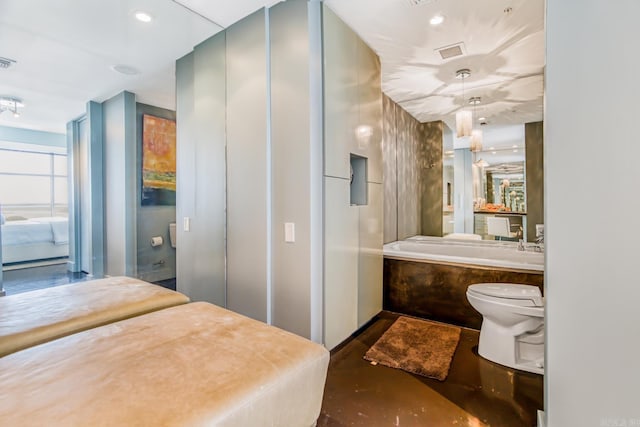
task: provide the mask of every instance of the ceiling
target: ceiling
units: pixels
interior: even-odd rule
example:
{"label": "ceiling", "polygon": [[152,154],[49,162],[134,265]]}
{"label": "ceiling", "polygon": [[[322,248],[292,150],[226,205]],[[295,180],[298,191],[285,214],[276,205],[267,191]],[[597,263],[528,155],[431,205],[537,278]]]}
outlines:
{"label": "ceiling", "polygon": [[[543,120],[544,25],[544,0],[325,0],[326,4],[365,40],[381,58],[383,91],[391,98],[421,122],[443,120],[450,128],[455,129],[455,113],[463,106],[472,109],[468,102],[469,97],[481,97],[481,103],[477,108],[476,118],[485,117],[484,146],[508,147],[517,142],[513,137],[521,133],[520,145],[525,135],[514,125]],[[444,60],[435,49],[464,43],[463,55]],[[465,94],[462,98],[462,81],[455,78],[456,71],[465,68],[471,69],[471,76],[464,81]],[[429,22],[437,14],[445,18],[441,25],[432,26]],[[455,141],[455,148],[469,145],[466,141]]]}
{"label": "ceiling", "polygon": [[[135,92],[137,101],[175,110],[175,60],[191,51],[194,46],[236,21],[271,2],[264,0],[216,1],[128,0],[0,0],[0,56],[17,61],[7,69],[0,68],[0,96],[9,96],[21,99],[25,105],[18,119],[7,112],[0,114],[0,125],[64,133],[67,122],[82,115],[88,100],[101,102],[124,90]],[[134,16],[136,11],[145,11],[154,18],[150,23],[139,22]],[[112,70],[118,65],[123,65],[138,72],[132,76]],[[208,19],[195,12],[201,9],[213,18]]]}
{"label": "ceiling", "polygon": [[[83,114],[87,100],[103,101],[125,89],[137,94],[137,101],[175,109],[175,60],[191,51],[195,45],[254,11],[275,4],[279,0],[55,0],[0,0],[0,56],[17,61],[10,68],[0,70],[0,94],[21,98],[25,105],[20,118],[15,119],[8,113],[0,114],[0,125],[64,132],[66,122]],[[465,82],[465,98],[480,96],[483,100],[477,112],[486,118],[485,146],[500,144],[505,147],[522,138],[521,123],[542,120],[544,48],[544,0],[354,0],[324,0],[327,4],[377,52],[382,62],[382,86],[385,93],[421,121],[443,120],[453,129],[455,113],[463,103],[461,82],[455,78],[456,69],[469,68],[473,74]],[[444,61],[434,49],[464,42],[464,55]],[[140,10],[148,12],[155,19],[147,24],[135,20],[134,13]],[[124,75],[113,70],[114,65],[125,65],[138,71],[136,75]],[[429,26],[429,18],[440,13],[445,19],[440,26]]]}

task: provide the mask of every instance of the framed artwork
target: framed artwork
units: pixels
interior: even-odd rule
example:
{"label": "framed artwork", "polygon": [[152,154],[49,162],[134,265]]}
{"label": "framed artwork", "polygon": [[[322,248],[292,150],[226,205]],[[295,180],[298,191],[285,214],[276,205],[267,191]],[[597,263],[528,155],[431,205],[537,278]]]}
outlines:
{"label": "framed artwork", "polygon": [[176,125],[175,121],[144,114],[142,122],[142,191],[141,204],[144,206],[171,205],[175,206],[176,202]]}

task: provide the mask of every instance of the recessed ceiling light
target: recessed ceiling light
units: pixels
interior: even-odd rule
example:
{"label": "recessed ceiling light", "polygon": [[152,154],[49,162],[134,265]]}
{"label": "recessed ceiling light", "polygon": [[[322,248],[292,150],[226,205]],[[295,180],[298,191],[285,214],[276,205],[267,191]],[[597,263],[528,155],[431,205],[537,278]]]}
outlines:
{"label": "recessed ceiling light", "polygon": [[442,15],[436,14],[438,15],[434,15],[430,20],[430,24],[434,26],[436,26],[441,24],[444,22],[444,18]]}
{"label": "recessed ceiling light", "polygon": [[492,151],[492,154],[496,155],[494,154],[498,153],[496,151]]}
{"label": "recessed ceiling light", "polygon": [[486,120],[486,117],[480,117],[479,116],[478,121],[482,122]]}
{"label": "recessed ceiling light", "polygon": [[516,149],[514,149],[513,152],[516,153],[519,151]]}
{"label": "recessed ceiling light", "polygon": [[130,76],[139,74],[139,70],[131,66],[126,65],[122,64],[119,64],[111,66],[111,69],[119,73]]}
{"label": "recessed ceiling light", "polygon": [[147,23],[151,22],[153,18],[151,15],[143,11],[137,11],[134,16],[135,16],[136,19],[142,22]]}
{"label": "recessed ceiling light", "polygon": [[512,145],[512,148],[518,148],[518,146],[516,145]]}
{"label": "recessed ceiling light", "polygon": [[495,147],[490,147],[489,149],[493,151],[494,149],[495,151]]}

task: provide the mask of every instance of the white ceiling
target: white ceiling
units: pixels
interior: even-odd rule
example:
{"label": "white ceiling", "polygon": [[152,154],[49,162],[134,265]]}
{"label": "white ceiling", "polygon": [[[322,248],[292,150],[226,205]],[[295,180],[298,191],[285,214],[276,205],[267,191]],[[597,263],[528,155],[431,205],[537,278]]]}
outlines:
{"label": "white ceiling", "polygon": [[[103,101],[125,89],[136,93],[138,101],[168,108],[175,108],[175,60],[192,50],[195,45],[254,11],[275,4],[278,0],[0,0],[0,56],[18,61],[11,68],[0,70],[0,94],[22,98],[25,104],[20,118],[16,119],[7,113],[0,114],[0,125],[64,132],[66,122],[82,114],[88,100]],[[426,0],[421,5],[411,6],[412,0],[324,0],[327,4],[381,56],[383,91],[421,121],[443,120],[453,128],[453,115],[462,102],[460,81],[455,79],[455,70],[469,67],[473,73],[465,82],[465,98],[481,95],[483,102],[478,111],[490,122],[485,128],[485,145],[494,143],[490,140],[491,128],[496,139],[507,139],[516,132],[514,125],[542,119],[542,78],[544,56],[543,23],[544,0]],[[464,41],[467,55],[443,61],[433,49]],[[131,77],[117,73],[110,68],[119,64],[135,67],[140,73]],[[143,9],[155,18],[150,24],[144,24],[134,19],[133,13]],[[427,22],[437,12],[445,17],[444,23],[436,28]],[[496,125],[508,125],[504,136]],[[508,6],[513,10],[508,15],[502,11]]]}
{"label": "white ceiling", "polygon": [[[411,5],[412,0],[326,0],[325,2],[377,52],[382,62],[382,84],[384,92],[422,122],[444,119],[452,124],[452,114],[460,108],[463,100],[461,82],[455,78],[456,71],[463,68],[471,69],[471,77],[465,80],[465,97],[482,96],[481,112],[493,124],[511,124],[542,119],[542,110],[544,51],[544,0],[425,0],[419,5]],[[464,42],[466,54],[443,61],[435,49],[459,43]],[[440,26],[431,26],[428,21],[438,13],[446,19]],[[508,7],[512,8],[510,14],[503,11]]]}
{"label": "white ceiling", "polygon": [[[382,66],[382,88],[387,95],[422,122],[442,120],[451,128],[455,129],[455,113],[464,105],[469,109],[468,98],[480,96],[483,102],[477,108],[476,118],[485,116],[488,126],[483,126],[485,146],[494,145],[509,147],[515,142],[512,138],[522,123],[543,120],[544,24],[544,0],[425,0],[416,5],[414,0],[325,0],[326,4],[365,40],[380,57]],[[463,42],[466,54],[443,61],[436,49]],[[465,95],[463,99],[461,81],[455,78],[456,71],[465,68],[471,69],[471,77],[465,80]],[[428,22],[437,13],[445,18],[441,25],[433,26]],[[455,141],[456,148],[464,146],[465,142]],[[504,13],[509,6],[512,12]]]}
{"label": "white ceiling", "polygon": [[[138,101],[171,109],[175,109],[175,60],[191,51],[195,45],[221,30],[220,26],[215,24],[171,0],[0,0],[0,56],[12,59],[17,62],[8,69],[0,69],[0,94],[22,99],[25,105],[18,119],[6,112],[0,115],[0,125],[65,133],[65,123],[83,114],[88,100],[101,102],[126,89],[137,94]],[[126,65],[139,71],[138,75],[123,75],[112,70],[113,65]],[[147,12],[155,19],[147,24],[137,21],[133,13],[141,10]],[[226,7],[225,18],[229,17],[234,7]]]}

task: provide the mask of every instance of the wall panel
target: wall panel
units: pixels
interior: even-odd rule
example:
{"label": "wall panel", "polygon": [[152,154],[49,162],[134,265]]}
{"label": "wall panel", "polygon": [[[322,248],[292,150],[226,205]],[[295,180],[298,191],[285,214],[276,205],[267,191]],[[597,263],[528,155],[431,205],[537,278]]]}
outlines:
{"label": "wall panel", "polygon": [[[311,259],[313,249],[311,224],[312,197],[321,197],[312,193],[311,165],[314,160],[311,155],[311,113],[321,106],[320,101],[311,99],[311,84],[319,84],[310,80],[310,29],[308,2],[297,0],[278,4],[270,9],[271,61],[272,185],[273,280],[272,307],[273,324],[306,337],[311,338],[311,286],[312,282]],[[284,223],[295,223],[295,242],[284,242]]]}
{"label": "wall panel", "polygon": [[324,322],[324,342],[328,349],[333,348],[345,339],[358,328],[358,293],[359,237],[359,213],[357,207],[349,206],[349,180],[339,178],[325,177],[325,207],[332,207],[325,210],[325,246],[324,295],[326,308]]}
{"label": "wall panel", "polygon": [[[178,60],[176,69],[177,87],[177,225],[177,289],[186,294],[194,301],[208,301],[222,306],[226,305],[226,281],[225,224],[226,193],[225,130],[226,114],[225,33],[221,33],[196,46],[193,53]],[[189,222],[189,230],[185,231],[185,222]]]}

